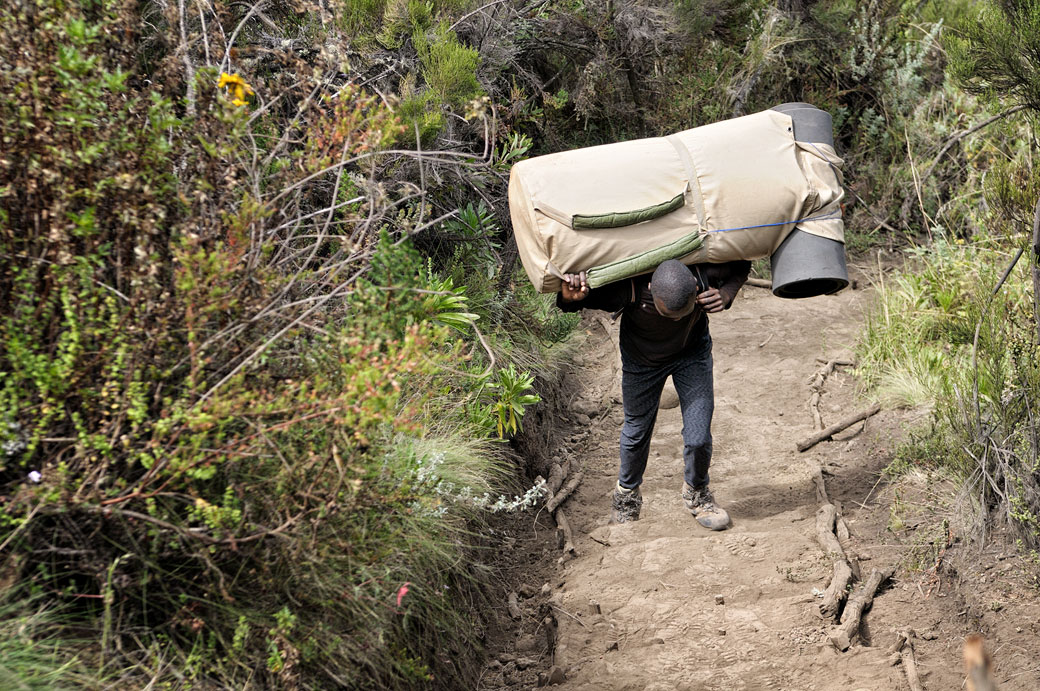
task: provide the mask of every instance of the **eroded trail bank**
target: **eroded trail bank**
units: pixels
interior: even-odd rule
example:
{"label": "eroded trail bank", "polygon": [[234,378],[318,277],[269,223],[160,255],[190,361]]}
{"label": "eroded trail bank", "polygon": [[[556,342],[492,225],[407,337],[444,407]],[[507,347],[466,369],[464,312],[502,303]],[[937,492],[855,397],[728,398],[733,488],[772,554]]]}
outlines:
{"label": "eroded trail bank", "polygon": [[[719,502],[731,512],[733,527],[717,534],[698,527],[681,503],[682,463],[681,416],[675,406],[661,410],[643,486],[644,506],[641,521],[620,525],[608,524],[610,497],[616,475],[617,437],[622,419],[616,326],[592,314],[585,321],[587,340],[580,357],[584,381],[578,407],[594,414],[579,462],[586,478],[565,506],[575,533],[578,556],[559,568],[548,603],[559,626],[551,662],[566,672],[565,689],[716,690],[756,689],[877,691],[909,688],[904,670],[888,650],[900,630],[915,628],[926,633],[917,662],[929,688],[960,688],[959,645],[968,622],[942,623],[951,601],[923,600],[915,583],[899,570],[878,595],[860,630],[862,635],[847,653],[838,652],[827,639],[830,624],[819,616],[819,594],[828,584],[832,568],[815,537],[815,518],[819,505],[812,477],[822,465],[830,495],[839,505],[853,534],[847,546],[859,559],[864,579],[873,567],[898,567],[906,547],[885,539],[884,520],[876,502],[879,471],[889,462],[900,422],[899,413],[884,412],[801,454],[795,444],[813,432],[809,384],[821,360],[850,357],[871,292],[865,289],[800,301],[779,300],[760,289],[746,287],[731,310],[713,319],[716,401],[712,485]],[[826,426],[865,406],[849,374],[840,369],[828,377],[819,408]]]}

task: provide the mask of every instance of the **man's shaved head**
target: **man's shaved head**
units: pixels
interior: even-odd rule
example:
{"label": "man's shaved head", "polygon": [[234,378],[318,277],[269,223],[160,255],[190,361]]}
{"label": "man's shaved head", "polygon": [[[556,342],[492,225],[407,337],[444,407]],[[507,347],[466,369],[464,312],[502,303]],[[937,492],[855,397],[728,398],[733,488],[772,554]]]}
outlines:
{"label": "man's shaved head", "polygon": [[654,272],[651,279],[651,287],[654,298],[660,302],[668,311],[678,312],[684,309],[692,296],[698,292],[698,284],[697,280],[689,269],[679,261],[672,259],[661,263]]}

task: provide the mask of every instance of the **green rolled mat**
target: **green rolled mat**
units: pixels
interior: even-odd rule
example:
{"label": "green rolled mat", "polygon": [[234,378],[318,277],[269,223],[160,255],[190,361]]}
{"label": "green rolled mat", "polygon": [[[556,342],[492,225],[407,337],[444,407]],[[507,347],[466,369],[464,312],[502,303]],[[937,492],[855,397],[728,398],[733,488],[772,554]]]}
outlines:
{"label": "green rolled mat", "polygon": [[677,259],[698,250],[704,243],[703,235],[700,231],[696,231],[665,245],[613,262],[589,269],[586,276],[588,285],[592,289],[621,280],[654,270],[660,263],[670,259]]}
{"label": "green rolled mat", "polygon": [[577,214],[572,217],[571,225],[574,230],[620,228],[659,218],[681,208],[685,202],[685,194],[683,193],[666,202],[628,212],[620,212],[592,215]]}

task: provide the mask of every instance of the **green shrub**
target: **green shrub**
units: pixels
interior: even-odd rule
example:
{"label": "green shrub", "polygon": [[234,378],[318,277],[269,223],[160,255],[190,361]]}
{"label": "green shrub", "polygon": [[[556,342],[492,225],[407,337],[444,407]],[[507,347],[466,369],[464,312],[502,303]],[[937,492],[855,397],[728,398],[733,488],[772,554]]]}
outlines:
{"label": "green shrub", "polygon": [[[77,653],[97,685],[398,688],[472,686],[479,650],[472,605],[487,574],[472,555],[487,511],[520,509],[538,497],[537,489],[511,499],[494,497],[516,478],[493,434],[499,404],[510,407],[509,430],[532,399],[529,376],[504,357],[515,346],[499,320],[487,337],[501,348],[494,368],[473,329],[484,309],[473,307],[465,276],[440,275],[405,239],[427,208],[412,201],[405,157],[386,150],[408,130],[392,101],[337,82],[310,64],[275,71],[265,57],[237,59],[235,73],[204,67],[207,52],[245,20],[231,12],[206,24],[173,8],[144,22],[129,4],[27,0],[0,7],[0,256],[0,536],[3,575],[62,611],[58,625],[90,636],[87,644],[54,643],[52,659],[27,653],[1,669],[19,684],[81,682]],[[458,70],[477,59],[442,27],[426,50],[431,112],[462,103],[480,90]],[[179,38],[178,19],[190,23],[191,44],[173,58],[161,52],[179,39],[149,43],[152,82],[127,76],[142,63],[125,44],[141,26]],[[487,384],[502,367],[523,385],[500,392]],[[350,21],[368,23],[386,7],[360,4]],[[488,285],[488,254],[471,268]],[[257,20],[241,24],[244,40],[259,34]],[[27,634],[42,645],[53,631]]]}

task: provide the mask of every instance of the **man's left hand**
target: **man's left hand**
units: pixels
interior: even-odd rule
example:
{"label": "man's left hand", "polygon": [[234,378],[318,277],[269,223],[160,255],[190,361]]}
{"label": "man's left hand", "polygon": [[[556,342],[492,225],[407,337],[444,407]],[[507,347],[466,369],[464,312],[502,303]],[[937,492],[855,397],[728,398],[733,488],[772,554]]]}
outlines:
{"label": "man's left hand", "polygon": [[705,312],[711,313],[715,313],[723,311],[725,307],[722,296],[716,288],[710,288],[698,294],[696,300]]}

